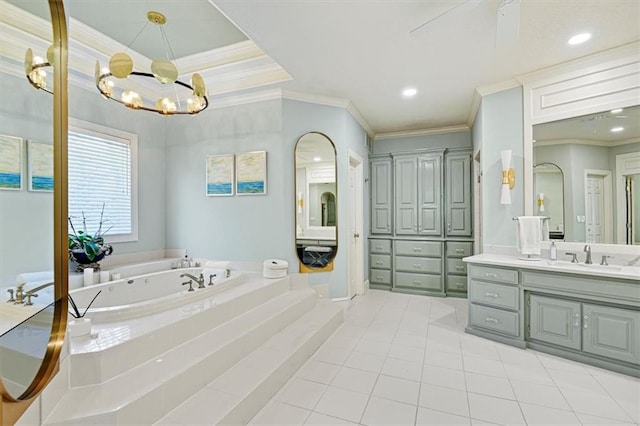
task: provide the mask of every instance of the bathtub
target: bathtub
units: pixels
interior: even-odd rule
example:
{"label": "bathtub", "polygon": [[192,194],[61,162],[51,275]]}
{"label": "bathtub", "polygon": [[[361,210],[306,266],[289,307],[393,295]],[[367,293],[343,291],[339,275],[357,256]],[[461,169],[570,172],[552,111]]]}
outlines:
{"label": "bathtub", "polygon": [[193,292],[188,292],[189,286],[181,284],[190,280],[188,277],[180,277],[181,274],[188,273],[197,277],[203,271],[202,267],[162,271],[128,277],[118,280],[73,290],[70,294],[82,314],[96,294],[101,290],[101,292],[87,312],[86,317],[97,323],[109,322],[141,317],[212,296],[244,281],[245,277],[238,271],[230,271],[229,277],[225,277],[224,270],[215,270],[216,276],[213,281],[215,285],[209,286],[209,270],[205,271],[205,288],[199,290],[197,282],[193,281]]}

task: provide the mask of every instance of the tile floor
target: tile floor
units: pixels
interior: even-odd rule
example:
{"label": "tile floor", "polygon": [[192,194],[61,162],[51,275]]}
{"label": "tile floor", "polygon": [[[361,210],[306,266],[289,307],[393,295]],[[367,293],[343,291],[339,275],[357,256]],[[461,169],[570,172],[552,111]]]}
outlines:
{"label": "tile floor", "polygon": [[573,425],[638,424],[640,420],[640,380],[634,378],[529,350],[522,350],[466,334],[467,310],[466,299],[422,297],[372,290],[365,295],[354,299],[345,314],[344,323],[264,408],[252,420],[251,424],[303,425],[415,425],[507,425],[518,424],[541,425]]}

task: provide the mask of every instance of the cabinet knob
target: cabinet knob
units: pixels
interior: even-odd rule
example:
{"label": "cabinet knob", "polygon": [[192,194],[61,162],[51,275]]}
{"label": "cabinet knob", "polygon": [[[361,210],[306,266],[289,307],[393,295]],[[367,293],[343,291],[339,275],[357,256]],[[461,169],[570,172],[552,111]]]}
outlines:
{"label": "cabinet knob", "polygon": [[579,327],[580,325],[579,321],[576,321],[574,324],[575,327]]}

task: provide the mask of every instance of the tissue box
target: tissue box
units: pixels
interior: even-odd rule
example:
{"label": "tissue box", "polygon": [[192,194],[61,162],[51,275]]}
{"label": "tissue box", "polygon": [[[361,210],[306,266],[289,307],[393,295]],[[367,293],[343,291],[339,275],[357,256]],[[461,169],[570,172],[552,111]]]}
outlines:
{"label": "tissue box", "polygon": [[263,264],[263,274],[264,278],[281,278],[287,276],[288,266],[288,262],[278,259],[266,259]]}

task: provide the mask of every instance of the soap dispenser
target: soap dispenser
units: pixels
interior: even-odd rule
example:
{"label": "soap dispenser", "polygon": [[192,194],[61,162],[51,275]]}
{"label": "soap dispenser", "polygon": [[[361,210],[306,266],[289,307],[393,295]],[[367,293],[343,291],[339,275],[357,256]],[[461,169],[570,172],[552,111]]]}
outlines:
{"label": "soap dispenser", "polygon": [[185,249],[185,255],[182,261],[181,266],[183,268],[189,268],[190,266],[190,262],[187,251]]}
{"label": "soap dispenser", "polygon": [[557,260],[557,246],[555,245],[555,241],[551,241],[550,250],[550,261],[555,263]]}

